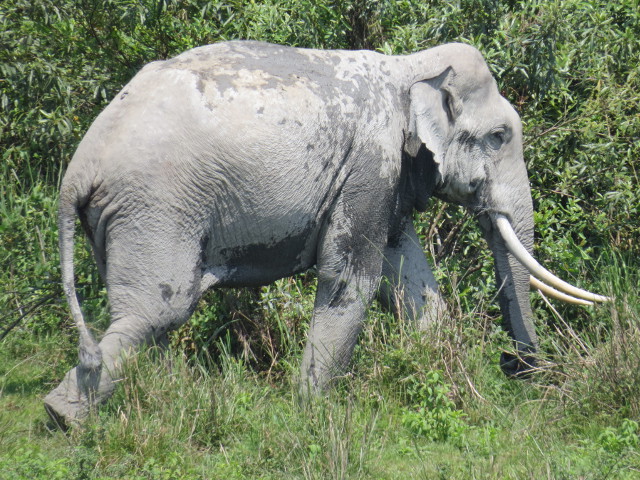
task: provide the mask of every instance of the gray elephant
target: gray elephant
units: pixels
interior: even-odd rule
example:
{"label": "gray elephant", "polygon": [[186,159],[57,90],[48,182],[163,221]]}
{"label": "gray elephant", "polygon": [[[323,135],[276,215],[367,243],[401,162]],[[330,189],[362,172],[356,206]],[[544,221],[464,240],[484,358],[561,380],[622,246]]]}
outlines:
{"label": "gray elephant", "polygon": [[[44,400],[48,413],[62,424],[74,424],[87,416],[91,405],[103,403],[112,393],[125,354],[141,344],[157,342],[188,320],[204,291],[213,287],[257,286],[316,266],[319,284],[301,368],[302,388],[317,392],[346,369],[370,303],[377,293],[401,292],[399,307],[422,326],[437,320],[445,308],[412,224],[412,212],[424,210],[431,195],[474,210],[494,254],[501,312],[521,356],[501,359],[504,370],[514,376],[530,367],[537,343],[529,300],[530,270],[547,283],[591,302],[605,299],[562,283],[542,269],[530,255],[533,242],[533,210],[523,155],[521,123],[517,114],[500,93],[480,53],[468,45],[450,44],[406,56],[389,56],[367,51],[319,51],[240,41],[200,47],[144,67],[97,118],[78,147],[62,182],[59,210],[61,261],[64,289],[80,335],[79,363]],[[112,322],[98,345],[86,328],[75,291],[73,257],[75,216],[80,218],[108,293]]]}

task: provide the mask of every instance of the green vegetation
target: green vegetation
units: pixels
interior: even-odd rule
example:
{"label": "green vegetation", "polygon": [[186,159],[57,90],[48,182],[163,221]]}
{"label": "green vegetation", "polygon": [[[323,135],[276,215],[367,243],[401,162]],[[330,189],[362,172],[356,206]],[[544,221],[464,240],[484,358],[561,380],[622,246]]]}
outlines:
{"label": "green vegetation", "polygon": [[[209,1],[201,0],[18,0],[0,3],[0,475],[4,479],[147,479],[254,478],[631,479],[640,477],[640,201],[637,160],[640,155],[640,5],[637,0],[492,1],[354,0]],[[538,294],[532,294],[543,349],[542,370],[527,381],[507,380],[497,367],[500,351],[511,347],[499,325],[491,258],[473,218],[461,209],[435,202],[416,222],[448,298],[452,315],[425,335],[373,306],[350,372],[326,397],[300,403],[294,381],[313,301],[314,277],[306,274],[255,290],[210,292],[189,324],[174,334],[170,353],[163,355],[150,349],[133,358],[114,398],[85,427],[65,434],[51,429],[40,400],[76,361],[76,334],[69,319],[59,282],[56,217],[57,186],[75,147],[95,116],[142,65],[202,44],[236,37],[318,48],[368,48],[398,55],[449,41],[463,41],[477,46],[484,54],[505,96],[520,110],[525,127],[526,155],[536,209],[536,257],[563,278],[616,297],[615,304],[594,308],[547,304]],[[97,331],[108,325],[105,291],[85,245],[77,242],[77,280],[87,318]]]}

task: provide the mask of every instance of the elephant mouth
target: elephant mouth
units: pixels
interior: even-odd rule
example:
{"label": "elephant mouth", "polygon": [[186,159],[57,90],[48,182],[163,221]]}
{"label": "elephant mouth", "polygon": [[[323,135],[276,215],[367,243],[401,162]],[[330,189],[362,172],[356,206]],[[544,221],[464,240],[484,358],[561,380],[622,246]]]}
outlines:
{"label": "elephant mouth", "polygon": [[551,297],[570,303],[585,305],[593,305],[594,302],[610,302],[611,298],[593,293],[574,286],[559,278],[550,272],[537,262],[522,244],[518,238],[506,216],[497,213],[491,214],[492,221],[503,240],[508,250],[530,273],[530,283],[532,287]]}

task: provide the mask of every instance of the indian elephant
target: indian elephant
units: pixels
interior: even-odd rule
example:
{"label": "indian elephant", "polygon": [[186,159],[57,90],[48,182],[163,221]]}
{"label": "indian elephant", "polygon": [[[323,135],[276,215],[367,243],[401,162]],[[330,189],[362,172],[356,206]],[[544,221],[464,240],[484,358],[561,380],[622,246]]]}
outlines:
{"label": "indian elephant", "polygon": [[[548,283],[560,285],[532,259],[533,209],[524,160],[520,117],[501,94],[480,53],[469,45],[449,44],[405,56],[388,56],[368,51],[328,51],[301,49],[248,41],[233,41],[195,48],[168,60],[149,63],[123,88],[90,127],[68,167],[60,190],[59,227],[63,287],[80,336],[79,363],[45,399],[46,410],[61,424],[74,424],[112,394],[124,354],[143,343],[158,342],[189,319],[204,291],[212,287],[258,286],[316,266],[317,294],[301,368],[302,388],[317,392],[346,369],[368,307],[380,288],[381,276],[390,279],[383,288],[403,292],[400,308],[424,326],[443,313],[443,301],[412,224],[412,212],[424,210],[431,196],[468,207],[475,212],[494,255],[500,304],[505,323],[521,355],[501,358],[504,371],[513,376],[530,367],[537,345],[529,299],[530,269]],[[76,216],[80,218],[108,293],[112,322],[98,345],[85,325],[74,286],[73,243]],[[568,287],[570,295],[596,302],[605,298]]]}

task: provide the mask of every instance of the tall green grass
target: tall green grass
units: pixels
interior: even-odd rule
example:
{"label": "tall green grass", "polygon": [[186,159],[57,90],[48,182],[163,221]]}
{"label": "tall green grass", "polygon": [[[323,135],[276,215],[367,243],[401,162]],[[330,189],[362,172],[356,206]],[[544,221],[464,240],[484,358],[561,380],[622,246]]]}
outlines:
{"label": "tall green grass", "polygon": [[[228,336],[221,334],[214,340],[216,358],[181,347],[185,331],[175,332],[173,349],[163,353],[151,348],[130,358],[115,396],[81,427],[66,434],[50,429],[39,399],[74,359],[60,354],[56,339],[37,343],[26,338],[18,345],[2,342],[0,366],[0,466],[6,478],[64,478],[238,478],[362,478],[534,479],[545,478],[636,478],[640,467],[637,371],[640,345],[637,341],[639,302],[630,300],[629,289],[638,278],[620,258],[609,263],[606,274],[617,302],[595,310],[593,323],[578,330],[563,318],[544,337],[543,368],[527,382],[505,379],[498,365],[499,352],[510,346],[508,338],[479,305],[477,311],[448,317],[426,333],[373,307],[357,348],[352,370],[324,396],[304,400],[299,397],[295,377],[305,325],[275,359],[262,363],[235,347]],[[281,327],[278,306],[287,301],[304,307],[307,292],[299,292],[293,281],[284,282],[258,293],[263,325],[274,338]],[[306,307],[302,311],[303,324],[311,312]],[[50,361],[59,363],[51,372],[47,367]],[[13,414],[22,402],[19,416]]]}

